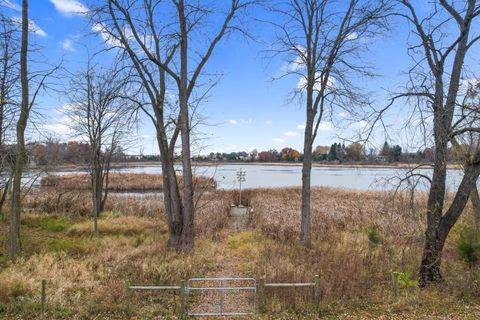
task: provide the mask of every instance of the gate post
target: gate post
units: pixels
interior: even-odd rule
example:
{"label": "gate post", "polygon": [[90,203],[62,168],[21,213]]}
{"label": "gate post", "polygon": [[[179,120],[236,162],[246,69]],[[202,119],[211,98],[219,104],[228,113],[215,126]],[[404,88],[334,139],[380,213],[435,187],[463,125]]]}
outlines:
{"label": "gate post", "polygon": [[186,313],[185,292],[186,294],[185,285],[185,280],[182,280],[180,283],[180,309],[179,314],[182,320]]}
{"label": "gate post", "polygon": [[125,311],[128,318],[130,315],[130,281],[128,280],[126,280],[125,287]]}
{"label": "gate post", "polygon": [[316,275],[313,277],[314,289],[314,303],[316,308],[318,308],[320,304],[320,290],[319,277],[320,276]]}
{"label": "gate post", "polygon": [[265,313],[266,311],[266,306],[265,287],[265,277],[261,277],[259,281],[258,288],[258,296],[259,312],[261,313]]}

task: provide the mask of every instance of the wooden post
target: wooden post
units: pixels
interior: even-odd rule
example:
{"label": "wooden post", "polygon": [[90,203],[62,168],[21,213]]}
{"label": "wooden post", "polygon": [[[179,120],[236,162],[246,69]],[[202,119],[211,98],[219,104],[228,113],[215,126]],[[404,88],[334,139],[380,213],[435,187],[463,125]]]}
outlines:
{"label": "wooden post", "polygon": [[320,304],[320,288],[319,277],[320,276],[316,275],[313,277],[314,289],[314,300],[315,308],[318,308]]}
{"label": "wooden post", "polygon": [[261,313],[265,313],[266,311],[266,307],[265,288],[265,278],[263,277],[261,277],[259,281],[258,290],[258,298],[259,312]]}
{"label": "wooden post", "polygon": [[41,310],[43,311],[45,309],[46,295],[46,280],[42,280],[41,283]]}
{"label": "wooden post", "polygon": [[131,281],[127,280],[125,286],[125,311],[128,318],[130,315],[130,282]]}
{"label": "wooden post", "polygon": [[396,301],[398,296],[398,272],[393,272],[393,300]]}
{"label": "wooden post", "polygon": [[186,292],[185,287],[185,280],[182,280],[180,284],[180,306],[179,315],[182,320],[185,317],[186,313],[186,301],[185,296]]}

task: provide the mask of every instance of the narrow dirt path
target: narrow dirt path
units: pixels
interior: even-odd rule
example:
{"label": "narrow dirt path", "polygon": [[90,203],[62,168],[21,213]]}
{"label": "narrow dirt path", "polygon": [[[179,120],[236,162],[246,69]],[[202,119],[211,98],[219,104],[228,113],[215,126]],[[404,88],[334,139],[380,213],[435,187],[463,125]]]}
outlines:
{"label": "narrow dirt path", "polygon": [[[192,303],[189,309],[190,313],[236,313],[251,312],[254,305],[254,296],[255,292],[252,290],[228,290],[222,291],[214,290],[196,291],[191,290],[189,299]],[[233,251],[229,246],[229,241],[230,237],[226,237],[218,243],[221,254],[215,257],[217,267],[210,273],[205,276],[207,278],[242,278],[246,277],[239,271],[239,265],[243,262],[240,256]],[[189,284],[193,287],[204,287],[208,288],[221,287],[251,287],[256,284],[252,281],[225,280],[219,281],[196,281]],[[227,232],[228,235],[234,235],[239,232],[234,226],[230,226]]]}

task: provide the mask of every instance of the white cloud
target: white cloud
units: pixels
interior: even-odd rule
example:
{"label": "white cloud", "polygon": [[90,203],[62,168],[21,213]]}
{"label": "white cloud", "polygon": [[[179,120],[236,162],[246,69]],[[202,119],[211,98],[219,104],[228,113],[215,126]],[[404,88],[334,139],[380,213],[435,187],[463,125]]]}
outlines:
{"label": "white cloud", "polygon": [[73,48],[74,40],[71,38],[65,38],[61,43],[63,49],[67,51],[75,52],[76,51],[74,47]]}
{"label": "white cloud", "polygon": [[72,134],[72,132],[71,128],[64,124],[59,122],[56,123],[49,124],[45,124],[40,127],[44,130],[55,134],[58,135],[68,136]]}
{"label": "white cloud", "polygon": [[21,6],[10,0],[0,0],[0,6],[4,6],[4,7],[17,11],[21,11]]}
{"label": "white cloud", "polygon": [[346,38],[348,40],[356,40],[358,38],[358,34],[357,32],[353,32],[349,34],[348,34]]}
{"label": "white cloud", "polygon": [[279,138],[275,138],[274,137],[273,142],[278,143],[282,143],[286,140],[285,139]]}
{"label": "white cloud", "polygon": [[[29,32],[30,32],[42,37],[47,37],[47,33],[37,25],[34,21],[30,20],[29,21]],[[12,20],[13,22],[18,24],[21,25],[22,23],[22,18],[20,17],[13,17]]]}
{"label": "white cloud", "polygon": [[292,131],[286,131],[288,132],[284,132],[284,136],[291,137],[298,136],[299,134],[298,132]]}
{"label": "white cloud", "polygon": [[364,120],[361,120],[357,122],[356,121],[353,125],[352,123],[352,128],[357,129],[361,129],[365,128],[368,124],[368,122]]}
{"label": "white cloud", "polygon": [[54,6],[57,10],[63,14],[68,15],[76,14],[80,15],[84,14],[88,12],[88,9],[84,4],[77,0],[50,0],[50,1]]}
{"label": "white cloud", "polygon": [[333,123],[329,121],[322,121],[319,126],[318,130],[321,131],[329,131],[333,130]]}
{"label": "white cloud", "polygon": [[460,80],[459,93],[463,95],[468,93],[468,91],[476,87],[480,84],[480,80],[472,78],[468,79],[462,79]]}
{"label": "white cloud", "polygon": [[244,124],[251,124],[253,121],[251,118],[249,119],[241,119],[241,123]]}
{"label": "white cloud", "polygon": [[[329,77],[327,81],[326,87],[326,91],[332,92],[335,91],[336,87],[335,85],[336,81],[333,77]],[[297,83],[297,89],[301,90],[305,90],[307,86],[307,80],[305,76],[302,76]],[[317,72],[314,88],[315,90],[320,91],[321,89],[322,81],[322,77],[319,72],[318,74]]]}
{"label": "white cloud", "polygon": [[272,121],[270,120],[266,120],[265,123],[267,125],[271,125],[272,123]]}
{"label": "white cloud", "polygon": [[237,120],[230,119],[232,120],[229,120],[229,122],[231,125],[235,125],[239,123],[238,122]]}
{"label": "white cloud", "polygon": [[304,47],[299,45],[297,45],[294,51],[293,49],[292,49],[296,54],[295,58],[291,61],[283,64],[281,67],[281,71],[284,73],[291,73],[298,72],[305,68],[305,64],[303,59],[299,52],[298,51],[305,53],[306,51]]}
{"label": "white cloud", "polygon": [[337,114],[342,118],[346,118],[348,117],[348,113],[344,111],[342,111]]}
{"label": "white cloud", "polygon": [[[92,26],[92,31],[99,34],[102,38],[107,46],[112,47],[123,47],[119,40],[112,36],[105,25],[101,23],[97,23]],[[126,28],[125,29],[123,33],[127,40],[128,41],[129,41],[133,38],[133,34],[131,30],[132,29]]]}
{"label": "white cloud", "polygon": [[[319,126],[318,130],[321,131],[329,131],[333,130],[333,123],[329,121],[322,121]],[[304,130],[306,126],[304,125],[306,124],[300,124],[296,127],[300,130]]]}

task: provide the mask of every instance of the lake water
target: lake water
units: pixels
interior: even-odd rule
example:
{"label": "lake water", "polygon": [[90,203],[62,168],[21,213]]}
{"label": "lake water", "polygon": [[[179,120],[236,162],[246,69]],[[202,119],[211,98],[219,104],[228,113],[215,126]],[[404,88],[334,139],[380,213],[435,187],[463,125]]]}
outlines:
{"label": "lake water", "polygon": [[[236,173],[241,169],[246,172],[246,181],[242,183],[242,187],[247,188],[265,188],[301,186],[301,166],[283,165],[234,164],[224,164],[216,166],[199,166],[194,168],[195,175],[203,175],[209,177],[214,177],[218,184],[218,188],[229,189],[238,188],[239,184],[236,178]],[[404,177],[408,169],[382,168],[367,168],[363,167],[359,168],[339,167],[312,167],[312,186],[323,186],[336,187],[340,188],[382,190],[393,189],[398,182],[398,177]],[[161,174],[161,167],[158,165],[149,165],[147,166],[130,167],[113,170],[117,172]],[[448,170],[447,191],[454,191],[458,186],[463,175],[463,171],[459,170]],[[424,169],[419,172],[431,177],[431,170]],[[425,181],[419,185],[419,188],[425,188]],[[181,175],[181,168],[179,165],[177,169]]]}

